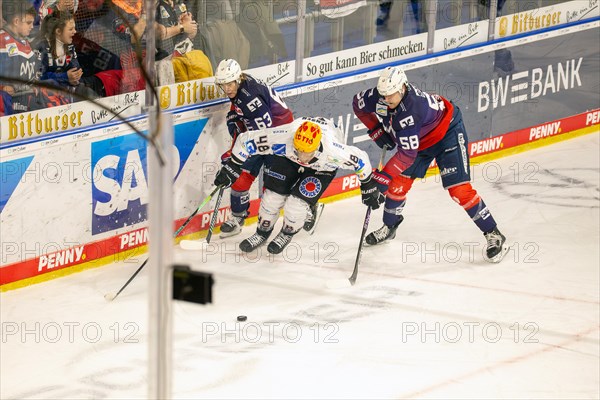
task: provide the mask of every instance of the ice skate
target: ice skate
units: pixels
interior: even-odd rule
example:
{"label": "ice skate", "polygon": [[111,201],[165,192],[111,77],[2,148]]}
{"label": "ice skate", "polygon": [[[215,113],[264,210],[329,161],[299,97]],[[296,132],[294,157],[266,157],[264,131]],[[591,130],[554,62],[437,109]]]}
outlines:
{"label": "ice skate", "polygon": [[239,246],[240,250],[247,253],[252,251],[259,247],[259,246],[263,245],[270,235],[272,231],[265,231],[257,230],[254,234],[241,242]]}
{"label": "ice skate", "polygon": [[505,236],[501,234],[497,227],[493,230],[484,234],[487,241],[486,255],[487,261],[494,263],[500,262],[504,257],[508,251],[508,247],[504,245],[506,240]]}
{"label": "ice skate", "polygon": [[243,214],[232,214],[229,219],[222,224],[220,229],[221,231],[220,238],[225,238],[237,235],[237,234],[241,233],[247,214],[245,211]]}
{"label": "ice skate", "polygon": [[324,208],[324,204],[320,203],[316,203],[315,205],[310,207],[310,212],[304,224],[303,229],[312,235],[316,229],[319,220]]}
{"label": "ice skate", "polygon": [[368,234],[365,240],[366,244],[371,246],[376,245],[382,242],[391,240],[395,238],[397,228],[403,220],[403,218],[401,215],[399,222],[392,226],[384,225],[379,229]]}
{"label": "ice skate", "polygon": [[269,253],[274,254],[280,254],[284,249],[291,241],[294,235],[286,233],[282,230],[269,244],[267,249]]}

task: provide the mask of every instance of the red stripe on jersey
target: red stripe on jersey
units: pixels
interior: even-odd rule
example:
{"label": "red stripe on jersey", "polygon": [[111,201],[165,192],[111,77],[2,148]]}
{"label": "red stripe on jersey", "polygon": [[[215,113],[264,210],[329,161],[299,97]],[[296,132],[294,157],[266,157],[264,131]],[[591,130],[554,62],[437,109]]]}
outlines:
{"label": "red stripe on jersey", "polygon": [[428,148],[432,146],[441,140],[445,135],[448,130],[449,126],[451,122],[454,108],[453,104],[449,102],[449,101],[442,97],[445,107],[445,113],[437,126],[424,137],[420,138],[420,142],[418,150],[421,151]]}

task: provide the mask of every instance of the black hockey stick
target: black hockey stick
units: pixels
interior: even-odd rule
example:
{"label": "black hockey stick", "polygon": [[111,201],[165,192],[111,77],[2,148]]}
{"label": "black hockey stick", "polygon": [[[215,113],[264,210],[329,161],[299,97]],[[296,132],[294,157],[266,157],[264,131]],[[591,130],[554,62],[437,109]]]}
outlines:
{"label": "black hockey stick", "polygon": [[[213,190],[202,202],[198,207],[188,218],[177,230],[174,234],[174,238],[178,236],[189,223],[198,212],[209,202],[217,191],[220,191],[221,196],[224,188],[225,187],[220,186],[216,186]],[[108,293],[104,296],[107,301],[111,301],[115,299],[130,283],[138,274],[144,267],[148,263],[149,258],[148,257],[127,281],[120,289],[117,293]]]}
{"label": "black hockey stick", "polygon": [[[364,240],[368,227],[370,219],[371,211],[372,211],[371,207],[368,207],[366,213],[364,221],[357,254],[354,269],[351,276],[348,279],[351,285],[355,284],[357,278],[359,265],[362,254],[363,244],[364,246]],[[381,171],[387,150],[387,145],[384,145],[380,159],[379,164],[379,168]]]}
{"label": "black hockey stick", "polygon": [[219,208],[225,187],[221,186],[216,200],[208,232],[206,239],[206,243],[210,243],[210,242],[212,235],[213,230],[217,219],[218,211],[219,213]]}

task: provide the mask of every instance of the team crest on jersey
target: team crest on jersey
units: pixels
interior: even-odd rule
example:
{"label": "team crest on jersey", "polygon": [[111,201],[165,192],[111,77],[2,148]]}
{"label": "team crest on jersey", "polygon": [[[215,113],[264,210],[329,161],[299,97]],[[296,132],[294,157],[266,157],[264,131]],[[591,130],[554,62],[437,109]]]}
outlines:
{"label": "team crest on jersey", "polygon": [[299,190],[302,195],[308,198],[313,198],[317,196],[321,192],[322,186],[321,181],[315,177],[309,176],[300,183]]}
{"label": "team crest on jersey", "polygon": [[377,103],[376,106],[376,113],[379,115],[386,116],[388,112],[388,108],[387,105],[381,103]]}
{"label": "team crest on jersey", "polygon": [[14,43],[9,43],[7,46],[7,52],[9,57],[16,56],[18,53],[18,48],[16,44]]}
{"label": "team crest on jersey", "polygon": [[251,155],[255,154],[257,150],[257,146],[254,140],[250,140],[245,143],[246,150],[249,155]]}

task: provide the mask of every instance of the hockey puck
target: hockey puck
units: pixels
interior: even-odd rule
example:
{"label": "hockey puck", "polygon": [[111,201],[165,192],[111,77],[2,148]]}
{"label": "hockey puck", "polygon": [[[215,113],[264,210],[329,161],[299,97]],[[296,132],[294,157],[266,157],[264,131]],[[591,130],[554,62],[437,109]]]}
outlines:
{"label": "hockey puck", "polygon": [[238,317],[237,315],[237,321],[242,322],[246,321],[247,320],[247,316],[243,315],[239,315]]}

